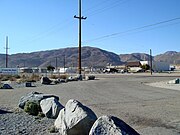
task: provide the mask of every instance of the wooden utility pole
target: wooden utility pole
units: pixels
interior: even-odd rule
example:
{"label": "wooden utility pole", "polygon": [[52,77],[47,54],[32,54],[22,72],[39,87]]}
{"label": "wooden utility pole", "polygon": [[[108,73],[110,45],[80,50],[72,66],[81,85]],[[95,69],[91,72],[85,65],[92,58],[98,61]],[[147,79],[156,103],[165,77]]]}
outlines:
{"label": "wooden utility pole", "polygon": [[152,76],[152,50],[150,48],[150,70]]}
{"label": "wooden utility pole", "polygon": [[88,18],[86,17],[81,16],[81,0],[79,0],[79,16],[74,15],[76,16],[73,17],[79,19],[79,50],[78,48],[79,52],[79,53],[78,57],[79,55],[78,60],[78,67],[79,65],[78,69],[80,76],[81,74],[81,69],[82,71],[81,64],[81,20],[84,20]]}
{"label": "wooden utility pole", "polygon": [[64,66],[64,72],[65,70],[66,62],[65,58],[65,54],[64,56],[63,64]]}
{"label": "wooden utility pole", "polygon": [[58,70],[57,62],[57,58],[56,56],[55,61],[56,70]]}
{"label": "wooden utility pole", "polygon": [[6,61],[5,59],[6,63],[5,61],[6,65],[5,63],[7,69],[8,67],[8,48],[9,50],[8,45],[8,36],[6,36],[6,48],[5,46],[6,54]]}

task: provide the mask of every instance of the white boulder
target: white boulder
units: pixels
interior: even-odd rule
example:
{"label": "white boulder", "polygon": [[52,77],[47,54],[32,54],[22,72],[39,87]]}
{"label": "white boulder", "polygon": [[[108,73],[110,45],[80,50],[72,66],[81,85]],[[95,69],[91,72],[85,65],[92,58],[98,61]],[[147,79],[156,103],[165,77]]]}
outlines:
{"label": "white boulder", "polygon": [[139,133],[138,133],[132,128],[123,121],[116,117],[112,116],[103,116],[99,117],[93,125],[89,133],[89,135],[139,135]]}
{"label": "white boulder", "polygon": [[167,83],[169,84],[180,84],[180,78],[175,78],[177,79],[171,80]]}
{"label": "white boulder", "polygon": [[59,102],[56,98],[52,97],[51,98],[47,98],[40,101],[40,106],[43,113],[48,118],[57,118],[57,117],[59,114],[60,110],[64,108]]}
{"label": "white boulder", "polygon": [[87,107],[83,105],[79,102],[75,100],[71,99],[66,103],[65,108],[61,110],[59,114],[57,119],[55,121],[55,127],[60,131],[58,132],[62,135],[88,135],[91,128],[93,124],[96,120],[97,118],[95,114],[92,110]]}

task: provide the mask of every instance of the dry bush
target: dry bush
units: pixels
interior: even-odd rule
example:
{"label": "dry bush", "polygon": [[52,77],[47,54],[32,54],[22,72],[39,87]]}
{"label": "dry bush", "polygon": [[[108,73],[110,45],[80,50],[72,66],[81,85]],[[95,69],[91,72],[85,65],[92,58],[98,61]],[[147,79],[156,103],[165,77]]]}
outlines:
{"label": "dry bush", "polygon": [[62,79],[67,79],[68,77],[68,75],[64,74],[62,76],[61,74],[59,78]]}
{"label": "dry bush", "polygon": [[27,77],[27,81],[31,82],[35,82],[40,80],[40,76],[36,74],[32,74],[28,79]]}
{"label": "dry bush", "polygon": [[56,75],[51,75],[50,78],[53,79],[57,79],[60,78]]}
{"label": "dry bush", "polygon": [[7,80],[11,81],[15,81],[21,77],[18,75],[0,75],[0,81],[9,81]]}

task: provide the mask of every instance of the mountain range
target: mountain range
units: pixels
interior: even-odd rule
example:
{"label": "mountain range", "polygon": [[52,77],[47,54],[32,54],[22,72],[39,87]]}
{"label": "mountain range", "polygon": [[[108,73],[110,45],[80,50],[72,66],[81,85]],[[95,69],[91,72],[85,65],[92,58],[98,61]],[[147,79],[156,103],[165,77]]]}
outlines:
{"label": "mountain range", "polygon": [[[77,47],[73,47],[71,48],[67,48],[52,50],[43,51],[28,53],[20,53],[9,55],[8,56],[8,67],[47,67],[48,65],[64,67],[64,62],[66,67],[72,66],[76,67],[78,62],[78,49]],[[87,47],[82,47],[82,66],[86,66],[91,67],[91,66],[96,67],[101,67],[105,66],[109,64],[114,65],[121,65],[126,63],[130,61],[136,61],[149,60],[149,55],[144,53],[121,54],[116,54],[112,52],[106,51],[98,48],[85,46]],[[169,51],[159,55],[153,57],[153,60],[158,61],[168,62],[171,64],[180,64],[180,52],[170,51]],[[0,67],[5,67],[5,54],[0,54]]]}

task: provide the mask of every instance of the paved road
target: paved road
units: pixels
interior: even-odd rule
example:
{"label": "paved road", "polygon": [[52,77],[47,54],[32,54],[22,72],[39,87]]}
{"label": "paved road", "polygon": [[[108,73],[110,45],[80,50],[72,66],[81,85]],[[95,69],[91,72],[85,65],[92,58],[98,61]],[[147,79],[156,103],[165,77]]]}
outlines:
{"label": "paved road", "polygon": [[85,81],[71,82],[64,84],[49,86],[43,86],[35,88],[31,88],[15,89],[10,92],[6,91],[0,91],[0,101],[1,105],[17,106],[18,101],[21,96],[33,90],[45,93],[49,93],[57,95],[60,97],[60,102],[65,105],[68,100],[72,98],[78,100],[92,109],[98,116],[105,115],[113,115],[118,117],[123,120],[131,126],[137,131],[141,134],[150,135],[176,135],[180,134],[180,91],[161,88],[157,88],[145,85],[144,82],[152,82],[168,80],[176,78],[177,77],[163,76],[134,75],[96,75],[98,79],[94,81]]}

